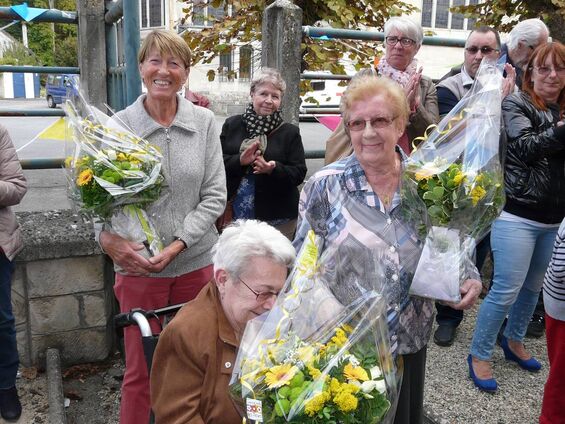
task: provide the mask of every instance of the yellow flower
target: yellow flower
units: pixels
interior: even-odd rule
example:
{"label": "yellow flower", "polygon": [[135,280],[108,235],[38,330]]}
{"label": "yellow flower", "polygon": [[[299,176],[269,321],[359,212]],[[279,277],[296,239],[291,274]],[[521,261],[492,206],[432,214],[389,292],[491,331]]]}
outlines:
{"label": "yellow flower", "polygon": [[341,392],[341,383],[335,378],[331,378],[329,389],[332,395],[334,395],[334,396]]}
{"label": "yellow flower", "polygon": [[329,400],[330,396],[327,392],[324,391],[316,395],[310,399],[306,402],[304,411],[308,416],[312,417],[318,413],[323,407],[326,401]]}
{"label": "yellow flower", "polygon": [[117,154],[117,160],[121,161],[125,161],[129,158],[128,157],[125,153],[121,152]]}
{"label": "yellow flower", "polygon": [[342,412],[350,412],[356,410],[358,405],[358,399],[352,394],[346,391],[342,391],[333,398],[333,401],[338,407]]}
{"label": "yellow flower", "polygon": [[73,158],[72,156],[68,156],[65,160],[64,164],[65,166],[65,168],[70,168],[72,164],[73,160]]}
{"label": "yellow flower", "polygon": [[343,324],[341,327],[345,332],[351,334],[353,332],[353,328],[351,326],[347,324]]}
{"label": "yellow flower", "polygon": [[93,176],[93,171],[90,169],[86,169],[80,173],[77,179],[77,183],[79,186],[83,186],[87,184],[92,180]]}
{"label": "yellow flower", "polygon": [[466,176],[464,173],[460,172],[458,172],[455,176],[453,182],[457,185],[459,185],[465,180]]}
{"label": "yellow flower", "polygon": [[348,341],[348,339],[344,330],[340,328],[338,328],[334,337],[331,338],[331,342],[333,342],[336,346],[341,347]]}
{"label": "yellow flower", "polygon": [[311,377],[314,379],[316,379],[321,375],[321,371],[313,366],[311,365],[307,365],[307,368]]}
{"label": "yellow flower", "polygon": [[478,185],[477,185],[471,190],[470,194],[470,198],[471,196],[473,206],[476,206],[479,200],[481,200],[486,194],[486,193],[485,189]]}
{"label": "yellow flower", "polygon": [[288,385],[290,381],[298,371],[297,367],[290,364],[282,364],[284,365],[275,366],[269,369],[265,376],[265,382],[269,388],[275,388],[283,386]]}
{"label": "yellow flower", "polygon": [[354,394],[360,391],[360,386],[350,383],[342,383],[341,386],[341,390],[342,392],[346,392]]}
{"label": "yellow flower", "polygon": [[315,351],[313,347],[314,346],[305,346],[298,348],[296,354],[298,358],[301,362],[306,363],[310,362],[313,357],[314,357]]}
{"label": "yellow flower", "polygon": [[344,375],[348,380],[365,381],[369,380],[368,374],[367,373],[363,367],[359,366],[355,366],[350,363],[344,367]]}

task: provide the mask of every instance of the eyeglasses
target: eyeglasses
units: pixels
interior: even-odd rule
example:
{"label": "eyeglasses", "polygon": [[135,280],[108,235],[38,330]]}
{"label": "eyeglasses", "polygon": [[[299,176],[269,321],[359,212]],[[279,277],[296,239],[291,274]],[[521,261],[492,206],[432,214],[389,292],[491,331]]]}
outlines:
{"label": "eyeglasses", "polygon": [[557,75],[561,77],[565,75],[565,67],[556,67],[554,68],[550,67],[542,66],[540,67],[534,67],[538,74],[542,76],[546,76],[550,74],[553,69]]}
{"label": "eyeglasses", "polygon": [[469,47],[466,47],[465,50],[471,54],[476,54],[480,51],[483,55],[488,55],[492,53],[493,52],[499,52],[499,49],[495,49],[488,46],[476,47],[478,46],[473,46]]}
{"label": "eyeglasses", "polygon": [[241,283],[249,289],[256,297],[256,301],[259,303],[263,303],[272,298],[278,296],[279,292],[265,291],[267,292],[257,292],[254,290],[238,276],[237,278],[239,279]]}
{"label": "eyeglasses", "polygon": [[378,129],[387,127],[391,125],[396,118],[396,117],[391,118],[383,117],[375,117],[368,120],[361,120],[363,119],[349,121],[345,124],[347,128],[351,131],[362,131],[366,128],[366,124],[369,123],[373,129]]}
{"label": "eyeglasses", "polygon": [[399,41],[402,47],[409,47],[415,45],[416,41],[409,38],[401,38],[394,36],[386,36],[385,39],[386,44],[390,46],[395,46]]}

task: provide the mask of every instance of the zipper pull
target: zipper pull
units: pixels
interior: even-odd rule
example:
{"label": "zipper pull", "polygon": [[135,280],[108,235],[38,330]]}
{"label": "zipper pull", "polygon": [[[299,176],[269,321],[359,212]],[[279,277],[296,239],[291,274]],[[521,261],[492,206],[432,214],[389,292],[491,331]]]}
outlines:
{"label": "zipper pull", "polygon": [[166,137],[167,143],[170,143],[171,139],[170,140],[169,128],[165,128]]}

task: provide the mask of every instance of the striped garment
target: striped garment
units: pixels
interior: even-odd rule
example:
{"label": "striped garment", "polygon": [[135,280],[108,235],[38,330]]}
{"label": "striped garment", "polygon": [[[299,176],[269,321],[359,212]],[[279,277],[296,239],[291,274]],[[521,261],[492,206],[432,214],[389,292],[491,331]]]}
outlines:
{"label": "striped garment", "polygon": [[553,318],[558,320],[565,321],[565,218],[558,231],[552,255],[544,280],[543,290],[544,294],[544,304],[546,313]]}
{"label": "striped garment", "polygon": [[[403,205],[399,192],[395,194],[389,212],[384,208],[377,195],[371,187],[359,162],[354,154],[322,169],[309,179],[302,191],[299,204],[299,220],[294,245],[298,250],[302,245],[309,229],[325,239],[322,252],[330,251],[333,256],[333,270],[331,281],[336,282],[332,292],[340,302],[347,304],[357,296],[360,290],[375,290],[386,295],[388,303],[387,318],[393,355],[415,353],[428,343],[433,321],[433,300],[408,296],[408,290],[423,246],[415,231],[426,211],[407,210]],[[412,222],[414,218],[419,222]]]}

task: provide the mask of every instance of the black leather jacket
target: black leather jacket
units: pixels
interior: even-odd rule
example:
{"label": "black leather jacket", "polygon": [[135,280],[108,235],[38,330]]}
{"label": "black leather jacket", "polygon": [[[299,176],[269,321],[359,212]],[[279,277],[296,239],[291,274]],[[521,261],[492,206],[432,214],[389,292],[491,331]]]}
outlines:
{"label": "black leather jacket", "polygon": [[519,92],[506,97],[502,104],[502,110],[507,140],[504,169],[505,179],[506,203],[504,210],[515,215],[542,223],[559,224],[565,215],[565,126],[555,127],[559,114],[557,110],[540,111],[534,106],[528,94]]}

